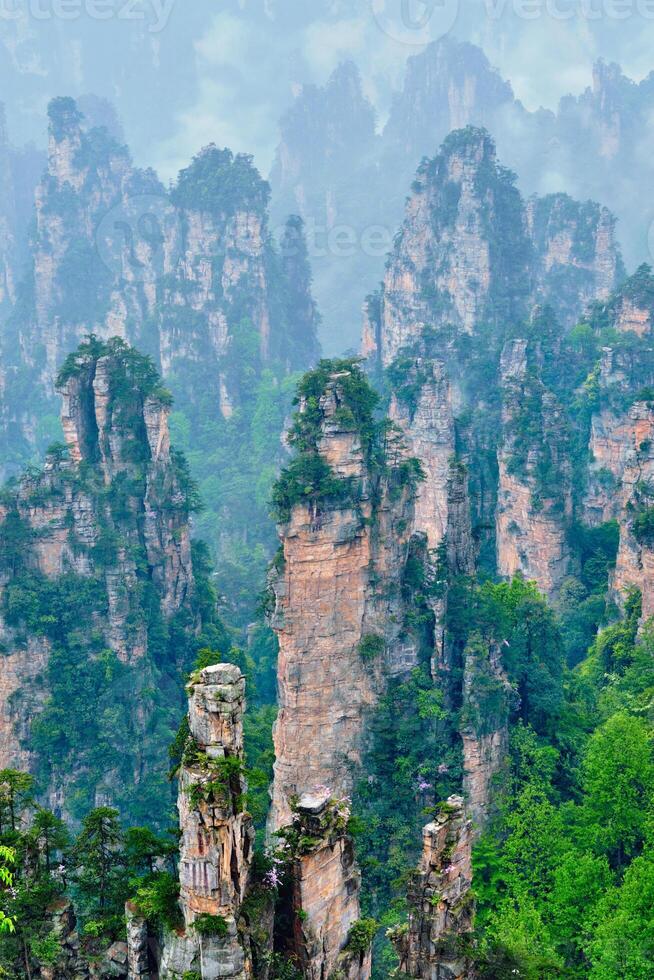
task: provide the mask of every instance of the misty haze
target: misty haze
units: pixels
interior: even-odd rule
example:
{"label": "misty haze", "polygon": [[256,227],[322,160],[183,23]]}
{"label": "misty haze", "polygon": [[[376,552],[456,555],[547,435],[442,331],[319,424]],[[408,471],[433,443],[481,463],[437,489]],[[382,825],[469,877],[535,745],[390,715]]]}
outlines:
{"label": "misty haze", "polygon": [[654,974],[654,0],[207,0],[0,0],[0,977],[9,980],[582,980],[650,980]]}

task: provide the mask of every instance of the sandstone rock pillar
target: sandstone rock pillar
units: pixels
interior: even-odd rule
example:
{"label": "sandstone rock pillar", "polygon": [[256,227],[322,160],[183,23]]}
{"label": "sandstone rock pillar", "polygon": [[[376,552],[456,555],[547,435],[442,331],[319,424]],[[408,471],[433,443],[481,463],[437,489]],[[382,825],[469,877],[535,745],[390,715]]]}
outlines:
{"label": "sandstone rock pillar", "polygon": [[280,708],[274,731],[276,762],[269,830],[274,831],[292,822],[290,798],[304,794],[317,785],[327,785],[337,797],[347,795],[352,789],[353,773],[360,762],[366,718],[384,689],[386,675],[405,673],[417,665],[417,652],[410,638],[402,636],[402,578],[408,552],[413,512],[413,488],[398,478],[399,465],[380,477],[366,458],[362,437],[347,402],[340,375],[329,378],[319,402],[321,421],[317,449],[336,479],[349,481],[352,492],[337,499],[327,499],[314,506],[299,501],[292,509],[289,520],[279,528],[284,552],[272,580],[276,603],[272,625],[279,639],[278,686]]}
{"label": "sandstone rock pillar", "polygon": [[352,947],[351,929],[359,920],[360,873],[355,861],[353,842],[346,828],[349,811],[348,801],[334,800],[326,787],[313,793],[303,795],[297,804],[291,830],[299,843],[295,846],[291,864],[293,922],[294,926],[293,945],[296,958],[307,980],[322,980],[337,976],[350,980],[368,980],[371,968],[371,950],[366,942],[366,948]]}
{"label": "sandstone rock pillar", "polygon": [[474,973],[460,945],[460,939],[473,930],[474,900],[471,888],[472,876],[471,858],[472,842],[472,825],[465,812],[463,799],[454,795],[444,804],[435,820],[423,829],[423,853],[421,863],[409,886],[408,897],[410,911],[407,925],[396,928],[390,936],[400,956],[400,972],[410,977],[428,980],[472,980]]}
{"label": "sandstone rock pillar", "polygon": [[245,681],[238,667],[226,663],[204,669],[194,675],[187,687],[189,698],[189,734],[180,771],[178,805],[181,832],[180,849],[180,902],[186,926],[181,934],[168,937],[165,947],[161,975],[163,980],[181,977],[186,972],[199,972],[203,980],[243,980],[249,973],[249,965],[238,935],[237,920],[248,882],[254,839],[251,817],[244,810],[245,783],[243,773],[243,722]]}
{"label": "sandstone rock pillar", "polygon": [[148,947],[149,938],[147,921],[140,915],[135,907],[131,902],[127,902],[125,908],[127,935],[128,967],[128,980],[150,980],[151,976],[149,964]]}

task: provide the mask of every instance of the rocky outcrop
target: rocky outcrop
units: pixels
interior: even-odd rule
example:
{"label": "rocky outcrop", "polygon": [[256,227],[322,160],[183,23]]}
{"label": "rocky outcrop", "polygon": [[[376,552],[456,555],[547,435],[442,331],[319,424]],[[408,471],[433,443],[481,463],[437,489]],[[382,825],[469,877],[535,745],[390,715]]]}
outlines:
{"label": "rocky outcrop", "polygon": [[427,46],[423,52],[408,59],[403,89],[395,96],[383,134],[385,150],[406,158],[413,164],[423,156],[432,154],[436,146],[452,131],[471,125],[492,129],[499,113],[514,101],[511,87],[490,64],[482,50],[471,44],[458,42],[450,36],[446,36]]}
{"label": "rocky outcrop", "polygon": [[[31,960],[29,976],[41,980],[66,980],[73,977],[77,980],[140,980],[150,980],[150,972],[135,972],[128,951],[128,944],[120,940],[113,942],[107,950],[88,949],[88,938],[84,937],[80,933],[72,903],[67,898],[61,898],[52,903],[46,911],[47,921],[50,926],[50,935],[57,939],[59,950],[56,965]],[[19,968],[21,976],[25,966],[22,959]]]}
{"label": "rocky outcrop", "polygon": [[535,264],[534,301],[550,303],[563,325],[574,326],[583,310],[593,302],[607,300],[623,276],[622,262],[615,235],[616,219],[606,208],[589,201],[582,204],[562,193],[539,198],[533,198],[528,201],[526,211],[528,227],[535,251]]}
{"label": "rocky outcrop", "polygon": [[593,312],[599,326],[609,326],[624,336],[609,347],[604,347],[596,367],[586,382],[585,389],[592,399],[593,411],[590,423],[588,475],[581,503],[583,518],[590,526],[598,526],[612,520],[617,521],[620,529],[620,541],[612,583],[613,599],[622,606],[629,590],[638,589],[643,596],[643,616],[645,620],[654,613],[651,547],[654,543],[649,531],[648,518],[652,504],[650,484],[653,476],[651,445],[654,429],[651,394],[654,383],[654,351],[651,346],[650,333],[654,304],[654,281],[649,267],[643,266],[607,302]]}
{"label": "rocky outcrop", "polygon": [[[107,254],[100,239],[103,218],[113,210],[117,222],[127,217],[123,210],[140,177],[143,181],[140,193],[162,191],[157,182],[133,171],[127,148],[116,143],[103,131],[85,132],[82,117],[73,99],[62,98],[51,101],[49,109],[48,169],[36,191],[35,200],[36,231],[33,252],[33,313],[21,326],[26,358],[36,366],[36,338],[45,349],[45,363],[38,365],[49,394],[52,390],[55,374],[66,355],[77,346],[85,335],[93,331],[104,337],[117,336],[134,341],[139,325],[147,311],[140,306],[140,298],[130,289],[130,297],[119,295],[118,279],[123,261],[121,246],[126,250],[125,260],[130,255],[129,241],[123,239]],[[79,279],[85,288],[81,292],[71,287],[73,279]],[[127,321],[135,317],[137,322],[128,330]],[[121,264],[112,270],[111,259]]]}
{"label": "rocky outcrop", "polygon": [[473,930],[474,898],[472,891],[472,825],[466,816],[463,798],[454,796],[441,806],[436,819],[425,827],[423,833],[423,852],[420,867],[411,880],[408,893],[409,913],[408,924],[397,928],[390,935],[400,957],[399,972],[410,977],[432,980],[443,977],[449,980],[471,980],[475,971],[467,959],[461,942]]}
{"label": "rocky outcrop", "polygon": [[[572,503],[565,417],[553,393],[545,387],[539,376],[538,351],[532,351],[526,340],[514,340],[507,345],[502,355],[501,374],[504,436],[498,456],[499,468],[499,487],[497,517],[497,548],[498,570],[508,578],[520,572],[526,579],[535,580],[543,591],[553,594],[569,571],[570,555],[566,535],[567,525],[572,513]],[[534,423],[540,430],[537,436],[531,431]]]}
{"label": "rocky outcrop", "polygon": [[[138,196],[140,203],[157,201],[165,192],[152,173],[134,170],[127,149],[116,142],[104,129],[88,129],[73,99],[59,98],[50,102],[47,169],[36,189],[33,202],[35,228],[25,277],[19,285],[20,301],[3,337],[3,360],[0,408],[2,437],[8,457],[26,455],[26,448],[38,446],[39,418],[52,409],[56,372],[64,359],[90,331],[106,339],[115,335],[134,343],[146,318],[152,313],[152,290],[146,290],[146,268],[157,249],[134,234],[134,223],[142,213],[130,214],[130,203]],[[29,384],[33,395],[29,405],[20,396],[24,385]],[[5,475],[15,471],[15,465],[4,469]]]}
{"label": "rocky outcrop", "polygon": [[11,150],[8,143],[5,108],[0,102],[0,186],[2,190],[0,194],[0,310],[5,314],[11,310],[15,301],[18,271],[18,257],[16,237],[17,233],[17,219],[15,190],[12,169]]}
{"label": "rocky outcrop", "polygon": [[[411,534],[413,489],[402,466],[403,452],[398,447],[396,464],[380,474],[367,457],[362,434],[349,408],[344,386],[348,374],[329,378],[319,399],[318,454],[338,480],[349,481],[349,490],[341,500],[328,498],[316,504],[299,502],[291,508],[289,520],[279,528],[283,549],[272,583],[276,604],[273,625],[279,641],[278,682],[279,712],[274,731],[276,759],[270,826],[273,831],[291,822],[290,800],[317,785],[328,785],[336,796],[348,796],[360,757],[366,716],[376,704],[386,676],[403,673],[416,664],[417,646],[403,630],[402,578]],[[314,402],[300,406],[300,413],[316,409]]]}
{"label": "rocky outcrop", "polygon": [[[21,287],[21,301],[5,337],[0,382],[0,429],[8,446],[21,454],[38,440],[39,416],[51,409],[56,371],[66,356],[91,332],[105,340],[117,336],[150,352],[164,375],[176,373],[185,398],[195,404],[197,376],[211,393],[219,417],[230,417],[241,395],[239,358],[233,348],[244,342],[251,362],[246,366],[259,372],[264,364],[282,364],[285,371],[308,367],[317,352],[316,328],[319,320],[311,299],[302,226],[294,225],[294,239],[286,267],[273,246],[267,223],[268,188],[247,157],[211,146],[204,149],[181,174],[172,192],[162,186],[153,171],[134,168],[128,150],[101,128],[90,128],[74,99],[58,98],[49,105],[48,167],[35,193],[35,232],[28,275]],[[26,405],[20,394],[27,378],[37,399]],[[251,344],[240,335],[252,329],[259,343]]]}
{"label": "rocky outcrop", "polygon": [[[245,547],[251,555],[237,614],[243,626],[252,614],[259,582],[275,543],[266,507],[267,486],[286,455],[280,436],[289,407],[288,373],[307,369],[317,360],[319,316],[311,294],[311,273],[303,222],[295,216],[273,233],[268,216],[269,189],[249,157],[210,145],[198,153],[171,188],[164,187],[152,171],[134,168],[128,150],[104,129],[91,126],[73,99],[54,99],[49,108],[49,163],[30,206],[35,208],[35,234],[22,266],[27,270],[18,284],[13,312],[0,333],[0,480],[17,474],[61,435],[55,378],[62,361],[90,332],[105,342],[117,336],[150,355],[175,392],[179,438],[188,451],[195,480],[214,489],[206,497],[213,514],[205,519],[203,535],[217,557],[217,574],[233,580],[233,563]],[[231,477],[221,463],[218,481],[215,468],[223,452]]]}
{"label": "rocky outcrop", "polygon": [[[79,745],[67,763],[61,758],[53,768],[33,749],[31,733],[44,708],[54,710],[52,685],[61,681],[61,675],[51,673],[51,658],[65,649],[87,650],[69,682],[68,698],[76,691],[75,677],[82,683],[102,649],[130,671],[135,670],[134,693],[147,686],[153,675],[150,626],[155,606],[163,624],[183,613],[192,625],[196,616],[192,609],[194,587],[189,526],[190,499],[185,472],[171,452],[168,433],[169,398],[150,363],[118,340],[105,346],[94,339],[69,359],[62,374],[63,422],[68,447],[55,446],[42,471],[29,472],[3,504],[1,533],[3,561],[0,583],[0,633],[4,647],[0,723],[4,735],[0,749],[0,765],[39,770],[57,807],[61,807],[61,790],[84,772],[83,749]],[[148,708],[122,700],[119,714],[126,713],[120,722],[135,733],[131,792],[138,791],[147,749]],[[104,787],[97,786],[98,799],[112,799],[118,777],[107,757]],[[87,602],[80,605],[79,618],[65,627],[66,606],[87,589]],[[16,599],[31,594],[41,619]],[[123,747],[121,755],[125,764],[130,757]]]}
{"label": "rocky outcrop", "polygon": [[590,428],[588,477],[583,499],[583,519],[591,526],[596,526],[619,517],[621,510],[621,496],[622,480],[628,456],[633,450],[630,421],[614,402],[611,392],[628,393],[631,384],[629,365],[621,353],[611,348],[604,348],[598,365],[591,379],[599,395],[600,403],[592,416]]}
{"label": "rocky outcrop", "polygon": [[654,279],[650,265],[641,265],[633,275],[622,284],[605,305],[602,311],[614,328],[621,333],[632,333],[642,338],[651,337],[654,320]]}
{"label": "rocky outcrop", "polygon": [[481,833],[492,813],[497,796],[498,778],[505,772],[509,758],[509,710],[514,704],[515,696],[503,667],[500,647],[496,642],[486,643],[478,636],[473,636],[468,643],[464,656],[463,703],[461,735],[463,746],[464,772],[463,787],[467,808],[475,833]]}
{"label": "rocky outcrop", "polygon": [[573,325],[591,301],[606,300],[622,276],[622,264],[614,236],[615,222],[609,211],[591,203],[581,205],[560,194],[525,204],[514,185],[514,177],[498,163],[495,145],[486,131],[470,127],[449,134],[437,156],[420,165],[407,202],[404,220],[386,268],[381,293],[369,300],[364,317],[362,353],[388,367],[404,348],[414,348],[426,334],[442,331],[444,345],[451,344],[458,333],[475,335],[481,327],[503,329],[506,323],[526,318],[536,303],[550,304],[566,325]]}
{"label": "rocky outcrop", "polygon": [[[299,91],[293,107],[282,120],[278,161],[272,173],[273,206],[279,215],[289,208],[288,186],[302,189],[295,206],[306,219],[317,219],[317,295],[328,326],[325,337],[338,336],[337,350],[351,345],[354,338],[342,327],[358,314],[362,296],[377,288],[393,232],[402,219],[405,192],[421,159],[432,158],[450,132],[470,126],[487,128],[497,142],[500,158],[529,188],[545,199],[537,207],[546,236],[537,247],[544,263],[535,275],[564,322],[572,326],[585,307],[573,303],[576,287],[588,297],[594,289],[614,288],[617,282],[609,282],[613,270],[621,280],[624,273],[615,248],[612,217],[597,205],[575,204],[551,190],[563,188],[582,201],[599,201],[619,217],[621,243],[631,264],[646,260],[650,220],[637,190],[649,166],[647,148],[651,125],[652,75],[635,84],[617,65],[595,64],[592,86],[579,94],[563,97],[557,110],[527,110],[479,46],[456,41],[450,33],[407,60],[405,79],[393,98],[386,124],[377,139],[370,120],[375,109],[362,98],[360,86],[343,100],[342,89],[331,83],[318,92]],[[326,228],[338,226],[360,247],[351,247],[346,263],[340,250],[329,246],[322,214],[332,215]],[[354,123],[359,131],[349,141],[351,152],[346,161],[329,166],[341,132]],[[387,238],[387,248],[370,248],[374,235]],[[542,301],[540,291],[532,298]]]}
{"label": "rocky outcrop", "polygon": [[293,823],[287,838],[300,840],[291,859],[291,895],[293,928],[292,951],[304,977],[313,980],[338,976],[353,980],[368,980],[371,969],[370,940],[356,943],[356,926],[360,919],[360,875],[355,859],[353,842],[346,830],[349,808],[348,801],[334,800],[328,788],[319,788],[311,794],[304,794],[295,805]]}
{"label": "rocky outcrop", "polygon": [[[370,152],[375,143],[375,112],[363,93],[360,74],[353,62],[343,62],[332,74],[323,88],[307,84],[298,92],[294,103],[280,121],[281,137],[271,175],[271,181],[280,200],[275,204],[279,214],[297,213],[312,218],[318,224],[324,218],[326,230],[342,220],[341,208],[350,202],[340,201],[334,186],[336,178],[353,159]],[[313,189],[317,178],[326,183],[320,197],[315,196]]]}
{"label": "rocky outcrop", "polygon": [[614,574],[612,580],[612,588],[617,602],[622,605],[629,591],[636,589],[642,593],[642,620],[648,620],[654,613],[654,518],[654,408],[651,403],[636,401],[631,407],[622,427],[623,442],[623,464],[620,489],[618,496],[620,507],[618,517],[620,528],[620,541]]}
{"label": "rocky outcrop", "polygon": [[227,663],[203,669],[192,678],[187,688],[189,699],[189,734],[180,771],[178,803],[181,834],[180,845],[180,903],[184,918],[184,931],[167,936],[161,968],[161,978],[172,980],[194,970],[205,980],[221,978],[244,978],[252,972],[237,930],[238,914],[248,886],[254,841],[252,821],[244,806],[245,784],[244,780],[243,725],[245,682],[238,668]]}
{"label": "rocky outcrop", "polygon": [[125,908],[126,929],[127,937],[127,952],[128,976],[129,980],[151,980],[152,975],[150,949],[151,938],[147,921],[139,914],[138,910],[131,902],[127,902]]}
{"label": "rocky outcrop", "polygon": [[471,128],[450,134],[437,157],[420,165],[406,208],[405,219],[387,267],[379,304],[369,304],[364,331],[364,352],[369,355],[374,351],[384,366],[388,366],[405,347],[418,341],[426,328],[437,330],[448,325],[457,332],[472,334],[481,320],[517,316],[524,302],[530,254],[519,196],[511,178],[498,167],[494,144],[486,132]]}
{"label": "rocky outcrop", "polygon": [[409,367],[402,385],[395,386],[389,413],[390,418],[403,430],[409,454],[420,459],[426,479],[418,486],[415,507],[415,528],[427,534],[428,548],[437,549],[446,536],[449,522],[449,483],[450,465],[456,453],[456,438],[454,418],[452,386],[444,365],[418,357]]}

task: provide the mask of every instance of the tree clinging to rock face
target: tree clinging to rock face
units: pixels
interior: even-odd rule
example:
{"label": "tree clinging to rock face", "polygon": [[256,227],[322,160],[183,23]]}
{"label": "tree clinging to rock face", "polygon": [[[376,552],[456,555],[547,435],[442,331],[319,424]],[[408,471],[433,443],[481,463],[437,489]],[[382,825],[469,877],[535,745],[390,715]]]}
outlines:
{"label": "tree clinging to rock face", "polygon": [[118,811],[108,807],[101,807],[92,811],[84,818],[81,832],[75,844],[73,858],[76,869],[75,875],[77,884],[84,899],[88,902],[93,902],[98,913],[101,917],[113,903],[117,890],[123,886],[122,856],[120,854],[122,842]]}

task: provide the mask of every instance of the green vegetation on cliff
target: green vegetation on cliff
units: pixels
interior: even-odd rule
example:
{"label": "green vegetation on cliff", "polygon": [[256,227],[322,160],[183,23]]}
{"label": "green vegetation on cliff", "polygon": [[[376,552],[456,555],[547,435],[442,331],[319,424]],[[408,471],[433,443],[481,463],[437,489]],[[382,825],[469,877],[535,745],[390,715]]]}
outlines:
{"label": "green vegetation on cliff", "polygon": [[[355,436],[355,452],[359,453],[368,479],[372,482],[383,473],[392,471],[399,484],[415,484],[422,479],[422,470],[417,459],[400,459],[398,430],[385,419],[380,419],[377,410],[381,400],[364,373],[357,359],[322,360],[316,369],[305,374],[298,386],[294,404],[299,406],[286,440],[294,451],[293,459],[283,470],[273,487],[272,498],[276,518],[281,522],[288,522],[293,506],[301,503],[316,508],[349,500],[355,505],[364,487],[356,484],[352,477],[337,476],[321,452],[321,444],[331,430]],[[369,492],[375,488],[365,488]]]}
{"label": "green vegetation on cliff", "polygon": [[[93,337],[67,359],[58,381],[79,393],[73,397],[82,461],[71,463],[66,447],[54,446],[43,470],[29,472],[20,484],[5,491],[0,556],[5,582],[0,602],[5,631],[4,657],[44,659],[43,669],[27,687],[20,685],[12,695],[12,710],[22,722],[23,745],[32,753],[39,791],[63,791],[65,812],[78,819],[92,807],[100,789],[133,820],[165,827],[173,797],[165,775],[165,757],[183,702],[182,679],[202,647],[228,646],[227,635],[216,613],[217,600],[204,545],[191,545],[191,564],[180,569],[184,597],[169,611],[164,562],[176,558],[176,550],[188,535],[188,517],[197,507],[197,494],[183,457],[174,453],[154,461],[146,425],[146,402],[156,414],[166,410],[171,401],[150,361],[120,341],[103,344]],[[102,417],[94,400],[94,378],[102,363],[107,387]]]}

